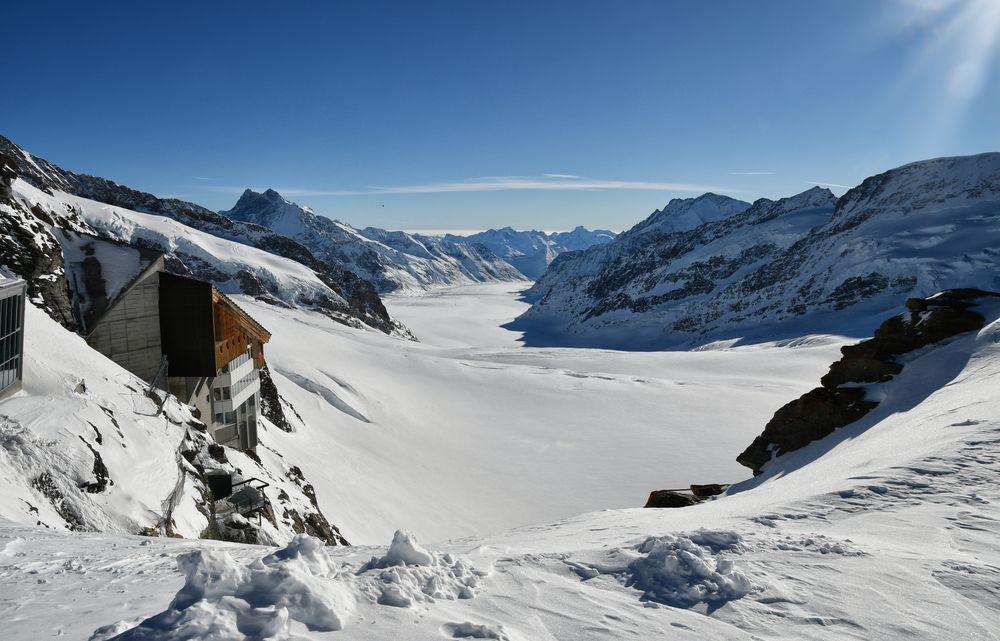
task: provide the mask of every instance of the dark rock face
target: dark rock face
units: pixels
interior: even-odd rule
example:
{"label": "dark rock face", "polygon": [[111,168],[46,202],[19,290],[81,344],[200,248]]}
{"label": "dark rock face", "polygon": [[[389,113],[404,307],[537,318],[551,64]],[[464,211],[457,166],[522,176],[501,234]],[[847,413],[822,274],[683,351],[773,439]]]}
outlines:
{"label": "dark rock face", "polygon": [[700,501],[692,495],[684,494],[669,490],[657,490],[650,493],[644,508],[675,508],[691,506]]}
{"label": "dark rock face", "polygon": [[280,429],[286,432],[293,432],[293,427],[285,414],[284,404],[301,420],[294,408],[279,393],[270,374],[269,369],[266,364],[260,371],[260,395],[261,413]]}
{"label": "dark rock face", "polygon": [[54,320],[71,330],[76,329],[64,276],[64,266],[61,248],[48,231],[55,222],[52,217],[37,206],[29,209],[12,199],[11,183],[18,176],[16,160],[0,148],[0,202],[9,206],[11,210],[0,210],[0,264],[27,281],[29,298],[48,313]]}
{"label": "dark rock face", "polygon": [[762,435],[757,437],[747,449],[737,457],[737,462],[759,472],[761,467],[775,455],[780,455],[800,448],[833,432],[836,428],[845,426],[861,418],[879,404],[864,399],[865,392],[863,388],[832,389],[821,387],[810,391],[798,399],[779,409],[767,424]]}
{"label": "dark rock face", "polygon": [[842,348],[842,357],[821,380],[821,386],[779,409],[748,448],[737,457],[737,461],[758,473],[772,457],[796,450],[831,433],[836,429],[857,421],[877,406],[877,402],[865,399],[865,387],[844,385],[887,382],[901,372],[904,366],[895,360],[899,356],[964,333],[981,329],[986,319],[973,310],[978,300],[1000,294],[974,289],[952,289],[926,299],[912,298],[906,302],[907,312],[887,320],[876,330],[872,339]]}
{"label": "dark rock face", "polygon": [[723,484],[703,484],[705,485],[692,484],[690,487],[692,493],[695,497],[704,498],[721,494],[730,486]]}
{"label": "dark rock face", "polygon": [[296,532],[308,534],[320,538],[325,541],[327,545],[351,545],[337,527],[329,522],[320,509],[316,497],[314,487],[305,480],[300,468],[292,465],[286,476],[299,487],[312,504],[314,511],[306,513],[304,518],[295,510],[289,510],[289,517],[293,522],[293,527]]}

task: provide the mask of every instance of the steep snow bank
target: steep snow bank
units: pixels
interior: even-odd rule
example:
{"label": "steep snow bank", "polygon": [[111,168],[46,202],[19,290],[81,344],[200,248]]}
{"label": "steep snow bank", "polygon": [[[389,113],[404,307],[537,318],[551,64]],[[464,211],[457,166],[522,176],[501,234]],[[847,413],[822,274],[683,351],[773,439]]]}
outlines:
{"label": "steep snow bank", "polygon": [[[157,414],[157,404],[145,394],[146,384],[89,348],[81,338],[65,330],[32,305],[26,306],[23,391],[0,403],[0,516],[13,521],[43,525],[47,527],[125,533],[167,526],[163,521],[167,499],[174,495],[186,494],[185,464],[178,460],[181,444],[194,420],[186,407],[169,400],[163,414]],[[208,523],[196,510],[177,510],[173,530],[184,536],[197,537]]]}

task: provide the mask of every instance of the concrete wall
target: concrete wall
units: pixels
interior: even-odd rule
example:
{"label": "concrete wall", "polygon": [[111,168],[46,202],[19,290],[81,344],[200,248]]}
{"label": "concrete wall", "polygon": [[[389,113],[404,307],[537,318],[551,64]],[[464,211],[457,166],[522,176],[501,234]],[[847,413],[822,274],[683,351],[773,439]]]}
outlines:
{"label": "concrete wall", "polygon": [[88,338],[88,342],[92,347],[149,383],[159,370],[162,353],[159,316],[159,272],[153,272],[145,279],[136,285],[117,302],[101,321],[96,329]]}

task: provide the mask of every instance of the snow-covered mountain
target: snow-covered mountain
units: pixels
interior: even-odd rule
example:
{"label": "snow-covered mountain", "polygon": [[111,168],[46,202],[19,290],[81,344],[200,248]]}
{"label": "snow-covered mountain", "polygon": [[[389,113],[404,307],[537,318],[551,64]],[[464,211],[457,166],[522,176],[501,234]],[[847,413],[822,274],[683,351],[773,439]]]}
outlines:
{"label": "snow-covered mountain", "polygon": [[610,242],[617,234],[607,230],[588,230],[580,225],[571,231],[549,233],[537,230],[521,231],[508,227],[493,229],[465,236],[449,234],[444,236],[445,240],[453,242],[472,242],[484,245],[516,268],[528,278],[535,279],[542,275],[556,256],[563,252],[584,250],[592,246]]}
{"label": "snow-covered mountain", "polygon": [[524,278],[518,270],[481,244],[474,242],[454,242],[440,238],[369,227],[359,230],[340,222],[318,215],[310,209],[286,200],[277,192],[269,189],[261,193],[247,189],[232,209],[220,213],[231,219],[260,225],[303,244],[322,260],[345,265],[352,271],[375,285],[380,292],[419,290],[434,286],[464,284],[475,282],[516,281]]}
{"label": "snow-covered mountain", "polygon": [[634,347],[674,345],[771,333],[796,325],[815,331],[834,328],[847,332],[850,323],[867,332],[908,295],[921,296],[950,287],[1000,288],[997,266],[1000,242],[1000,153],[916,162],[870,178],[838,199],[819,187],[780,201],[759,200],[751,205],[711,193],[695,199],[676,200],[606,245],[558,258],[528,293],[536,303],[515,325],[528,331],[528,340]]}
{"label": "snow-covered mountain", "polygon": [[371,327],[387,333],[408,333],[392,321],[373,286],[336,261],[318,259],[302,244],[258,225],[235,221],[192,203],[174,199],[163,199],[100,178],[67,171],[30,153],[0,135],[0,156],[8,174],[0,198],[0,216],[6,224],[0,239],[0,261],[27,279],[37,301],[68,326],[71,322],[64,291],[54,285],[61,281],[61,255],[47,229],[53,225],[156,248],[169,254],[170,270],[212,282],[224,291],[262,297],[289,305],[321,310],[342,321]]}

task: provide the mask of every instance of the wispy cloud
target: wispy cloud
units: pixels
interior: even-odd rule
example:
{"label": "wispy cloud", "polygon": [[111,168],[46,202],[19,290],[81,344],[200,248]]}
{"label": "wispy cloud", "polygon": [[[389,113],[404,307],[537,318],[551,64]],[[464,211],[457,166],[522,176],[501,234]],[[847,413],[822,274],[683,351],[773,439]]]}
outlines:
{"label": "wispy cloud", "polygon": [[849,189],[852,187],[848,185],[819,181],[808,180],[810,181],[806,181],[806,184],[816,185],[824,187],[831,187],[838,188]]}
{"label": "wispy cloud", "polygon": [[775,172],[771,171],[733,171],[728,173],[729,175],[740,176],[756,176],[775,175]]}
{"label": "wispy cloud", "polygon": [[209,177],[193,176],[192,179],[202,181],[211,181],[215,179]]}
{"label": "wispy cloud", "polygon": [[[335,190],[292,188],[274,188],[281,194],[287,196],[347,196],[487,192],[521,190],[578,191],[623,190],[673,191],[678,192],[735,192],[739,190],[723,186],[673,182],[604,180],[576,177],[572,178],[544,175],[539,177],[513,176],[488,177],[456,182],[445,182],[411,185],[373,187],[357,190]],[[234,186],[204,186],[202,190],[224,193],[242,193],[245,188]]]}
{"label": "wispy cloud", "polygon": [[580,179],[581,176],[569,174],[550,173],[546,173],[542,175],[547,178],[562,179]]}

